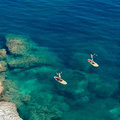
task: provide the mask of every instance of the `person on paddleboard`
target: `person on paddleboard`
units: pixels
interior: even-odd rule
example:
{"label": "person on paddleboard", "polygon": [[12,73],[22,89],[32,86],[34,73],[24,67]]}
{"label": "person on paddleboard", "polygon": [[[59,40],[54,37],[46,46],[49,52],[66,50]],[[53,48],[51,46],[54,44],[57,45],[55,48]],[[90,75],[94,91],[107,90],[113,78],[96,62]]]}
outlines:
{"label": "person on paddleboard", "polygon": [[56,73],[59,77],[60,80],[61,78],[62,70],[61,73]]}
{"label": "person on paddleboard", "polygon": [[90,57],[91,62],[93,62],[93,56],[96,55],[97,56],[95,53],[93,54],[91,54]]}
{"label": "person on paddleboard", "polygon": [[61,76],[62,72],[60,73],[55,73],[59,76],[57,77],[58,76],[54,76],[54,79],[60,83],[66,85],[67,83],[65,80],[61,79]]}
{"label": "person on paddleboard", "polygon": [[90,57],[91,61],[93,61],[93,58],[94,54],[91,54]]}

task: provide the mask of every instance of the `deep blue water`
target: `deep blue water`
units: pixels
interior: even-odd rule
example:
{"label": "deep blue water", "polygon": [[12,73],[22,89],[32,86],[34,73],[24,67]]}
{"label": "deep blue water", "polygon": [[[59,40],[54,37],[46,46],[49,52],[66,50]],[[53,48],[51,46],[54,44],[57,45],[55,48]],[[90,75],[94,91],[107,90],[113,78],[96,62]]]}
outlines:
{"label": "deep blue water", "polygon": [[[111,109],[117,107],[114,105],[119,104],[118,100],[120,96],[116,93],[119,92],[120,70],[120,1],[118,0],[82,0],[65,0],[67,1],[59,0],[35,0],[37,1],[29,0],[23,0],[25,1],[17,0],[3,0],[5,1],[0,0],[0,32],[1,36],[0,40],[1,48],[5,46],[5,40],[4,36],[7,34],[16,34],[28,36],[40,47],[46,47],[50,49],[54,53],[55,53],[62,62],[60,63],[65,66],[57,69],[61,71],[66,70],[62,76],[70,79],[66,80],[70,86],[67,87],[60,90],[61,86],[55,83],[49,83],[49,91],[45,90],[49,94],[55,96],[59,96],[49,104],[53,105],[55,101],[60,103],[61,99],[70,107],[65,112],[62,108],[58,108],[63,112],[63,116],[55,119],[62,120],[94,120],[100,120],[100,117],[100,116],[104,116],[103,113],[106,113],[105,115],[106,117],[101,118],[103,120],[108,120],[113,119],[117,120],[117,118],[108,117],[106,112],[100,112],[104,109],[102,106],[101,111],[95,106],[106,104],[106,100],[110,102],[106,108],[107,113]],[[101,99],[101,95],[95,95],[94,91],[86,90],[85,96],[89,96],[90,102],[81,105],[79,100],[75,104],[70,103],[81,98],[75,91],[70,90],[73,83],[73,90],[76,90],[76,87],[79,82],[77,77],[78,72],[83,72],[87,77],[87,79],[96,79],[96,75],[99,76],[98,81],[102,81],[102,85],[108,83],[114,88],[114,86],[119,86],[115,92],[112,96]],[[19,114],[23,119],[40,120],[38,113],[34,114],[38,117],[31,116],[34,117],[30,119],[23,109],[26,109],[31,111],[34,109],[29,107],[34,100],[34,106],[43,105],[41,100],[40,102],[38,97],[37,99],[37,94],[44,91],[40,91],[38,84],[44,83],[44,87],[48,87],[47,82],[52,79],[52,76],[47,77],[43,82],[38,79],[46,75],[41,76],[37,74],[32,78],[38,80],[36,84],[34,83],[36,87],[31,93],[27,93],[33,98],[28,105],[24,104],[18,107]],[[24,85],[31,84],[29,80],[33,75],[25,76],[29,74],[29,70],[22,73],[23,74],[14,77],[18,84],[21,89],[21,92],[25,92],[24,91],[25,86],[20,87],[25,82],[21,82],[27,80],[29,81]],[[87,64],[89,64],[85,58],[89,57],[91,53],[95,53],[99,56],[93,58],[101,66],[97,69]],[[110,107],[111,98],[115,102]],[[98,111],[94,117],[93,113],[98,110]],[[72,75],[70,74],[74,74],[74,77],[67,77]],[[32,88],[28,87],[25,88],[29,90],[28,91]],[[92,113],[93,119],[89,118],[91,115]],[[104,85],[103,87],[103,95],[104,93]],[[89,115],[88,111],[92,112]],[[56,63],[56,68],[58,67]],[[81,116],[79,119],[79,114]],[[22,81],[19,80],[22,78]],[[87,118],[86,116],[90,116]]]}

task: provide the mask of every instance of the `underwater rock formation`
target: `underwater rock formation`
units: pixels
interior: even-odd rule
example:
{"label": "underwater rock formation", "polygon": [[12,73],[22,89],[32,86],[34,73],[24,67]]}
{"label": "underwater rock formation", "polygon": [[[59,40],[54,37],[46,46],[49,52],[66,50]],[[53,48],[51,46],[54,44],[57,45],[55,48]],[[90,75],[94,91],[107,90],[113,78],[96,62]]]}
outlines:
{"label": "underwater rock formation", "polygon": [[103,83],[105,84],[96,85],[95,89],[95,93],[97,97],[104,98],[109,97],[115,92],[116,88],[111,85],[106,83],[107,84]]}
{"label": "underwater rock formation", "polygon": [[5,61],[0,61],[0,72],[2,72],[6,71],[7,67],[7,63],[3,62]]}
{"label": "underwater rock formation", "polygon": [[89,79],[88,83],[88,87],[87,87],[89,91],[89,92],[94,93],[95,93],[95,95],[99,98],[107,98],[111,96],[112,94],[113,96],[113,93],[117,90],[117,86],[115,86],[113,87],[110,83],[106,83],[102,80],[98,74],[91,73],[93,74],[88,74],[88,79]]}
{"label": "underwater rock formation", "polygon": [[29,120],[35,120],[33,119],[38,120],[57,120],[61,119],[62,113],[60,110],[54,107],[49,108],[49,107],[42,106],[38,106],[38,107],[34,109],[33,107],[34,112],[30,115],[32,115]]}
{"label": "underwater rock formation", "polygon": [[28,68],[32,66],[37,66],[41,63],[42,63],[46,62],[41,60],[41,59],[38,58],[40,57],[30,56],[24,56],[26,57],[19,58],[15,60],[13,60],[9,62],[8,63],[9,67],[12,68]]}
{"label": "underwater rock formation", "polygon": [[120,107],[115,107],[117,108],[114,108],[109,111],[114,119],[117,120],[119,120],[120,114]]}
{"label": "underwater rock formation", "polygon": [[[7,61],[10,68],[25,68],[34,67],[38,66],[37,67],[41,65],[51,65],[56,66],[56,61],[59,66],[61,65],[60,62],[60,61],[57,56],[46,47],[40,47],[38,46],[34,43],[32,41],[29,37],[17,35],[14,35],[10,34],[5,37],[6,39],[6,45],[8,48],[9,53],[12,53],[7,56]],[[48,58],[52,58],[53,59],[48,59]]]}
{"label": "underwater rock formation", "polygon": [[6,41],[6,46],[7,46],[10,53],[16,55],[22,55],[29,49],[29,45],[27,45],[26,41],[30,38],[18,35],[14,35],[10,34],[6,36],[5,35]]}
{"label": "underwater rock formation", "polygon": [[6,50],[4,49],[0,49],[0,60],[2,60],[6,58]]}
{"label": "underwater rock formation", "polygon": [[11,102],[15,103],[17,107],[21,106],[22,104],[21,98],[22,94],[20,93],[19,88],[16,82],[11,80],[7,80],[7,78],[4,82],[4,87],[5,91],[4,89],[4,94],[2,95],[5,100]]}
{"label": "underwater rock formation", "polygon": [[118,86],[116,85],[114,85],[114,88],[110,83],[106,83],[103,81],[102,80],[99,75],[95,74],[91,73],[93,74],[88,74],[89,81],[88,82],[88,89],[91,93],[95,93],[96,96],[100,98],[104,98],[111,97],[111,95],[113,95],[116,90],[117,92]]}
{"label": "underwater rock formation", "polygon": [[70,66],[75,69],[83,71],[85,71],[89,70],[90,65],[87,61],[87,59],[90,57],[86,54],[77,52],[77,53],[74,54],[71,61],[69,62],[69,66]]}
{"label": "underwater rock formation", "polygon": [[3,93],[4,89],[4,87],[1,81],[0,82],[0,95]]}
{"label": "underwater rock formation", "polygon": [[38,57],[40,56],[31,55],[27,55],[22,57],[9,61],[11,62],[8,62],[9,67],[12,68],[23,68],[36,67],[37,66],[38,67],[42,65],[50,65],[53,64],[51,65],[55,64],[55,60],[53,59],[54,60],[50,60],[48,61],[47,55],[45,56],[46,55],[42,56]]}
{"label": "underwater rock formation", "polygon": [[0,102],[0,118],[2,118],[4,120],[22,120],[19,116],[17,110],[17,109],[14,103],[6,102]]}

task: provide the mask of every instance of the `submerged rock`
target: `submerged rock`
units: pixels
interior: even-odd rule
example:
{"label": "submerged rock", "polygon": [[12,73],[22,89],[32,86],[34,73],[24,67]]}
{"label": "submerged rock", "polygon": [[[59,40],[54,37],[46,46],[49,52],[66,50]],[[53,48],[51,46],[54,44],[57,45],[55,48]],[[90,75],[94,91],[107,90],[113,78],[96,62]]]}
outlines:
{"label": "submerged rock", "polygon": [[104,84],[96,85],[95,89],[95,93],[97,97],[104,98],[109,97],[115,92],[116,88],[111,85],[106,83],[107,84]]}
{"label": "submerged rock", "polygon": [[8,48],[9,53],[11,53],[11,55],[8,55],[6,59],[7,59],[8,64],[10,68],[26,68],[40,66],[41,64],[46,65],[51,65],[56,66],[56,63],[58,67],[59,66],[61,65],[60,62],[59,58],[51,51],[46,47],[40,47],[35,44],[29,37],[18,35],[14,35],[10,34],[5,37],[6,39],[6,45]]}
{"label": "submerged rock", "polygon": [[[22,68],[37,67],[43,65],[49,65],[47,66],[51,65],[53,66],[57,64],[59,66],[60,66],[59,59],[54,55],[50,52],[49,51],[48,49],[41,47],[40,46],[39,50],[36,50],[38,51],[33,53],[35,54],[31,53],[30,55],[29,51],[27,55],[26,53],[25,55],[21,57],[17,57],[16,59],[9,57],[8,58],[8,64],[10,68]],[[48,59],[48,58],[52,58],[53,59]]]}
{"label": "submerged rock", "polygon": [[58,109],[59,108],[53,107],[49,107],[51,108],[43,106],[38,106],[35,110],[33,107],[34,113],[33,111],[32,115],[29,120],[35,120],[33,119],[38,120],[57,120],[61,119],[63,112]]}
{"label": "submerged rock", "polygon": [[5,120],[22,120],[19,116],[17,110],[17,109],[14,103],[6,102],[0,102],[0,118],[1,118],[0,120],[2,120],[2,119]]}
{"label": "submerged rock", "polygon": [[3,81],[1,82],[5,81],[6,74],[4,73],[6,72],[0,72],[0,81]]}
{"label": "submerged rock", "polygon": [[29,56],[25,56],[21,58],[16,59],[9,62],[8,63],[9,67],[12,68],[28,68],[33,66],[37,66],[37,67],[41,65],[42,64],[46,64],[46,59],[43,58],[43,59],[39,57],[36,57],[31,55]]}
{"label": "submerged rock", "polygon": [[0,72],[2,72],[6,71],[7,67],[7,63],[3,62],[5,61],[0,61]]}
{"label": "submerged rock", "polygon": [[12,68],[27,68],[31,66],[35,66],[43,62],[37,57],[31,56],[24,56],[26,57],[19,58],[15,60],[13,60],[9,62],[8,63],[9,67]]}
{"label": "submerged rock", "polygon": [[22,36],[20,35],[16,35],[10,34],[6,36],[5,36],[7,43],[6,41],[6,46],[7,46],[10,53],[16,55],[21,55],[25,54],[25,53],[29,48],[29,46],[26,41],[29,40],[29,37]]}
{"label": "submerged rock", "polygon": [[5,88],[4,92],[5,91],[3,95],[2,96],[5,100],[11,102],[15,103],[17,107],[21,106],[22,104],[21,97],[22,95],[19,89],[19,87],[17,83],[15,81],[6,79],[4,82],[4,90]]}
{"label": "submerged rock", "polygon": [[115,107],[117,108],[114,108],[109,111],[114,119],[116,120],[120,120],[119,116],[120,118],[120,107]]}
{"label": "submerged rock", "polygon": [[6,50],[5,49],[1,49],[0,52],[0,60],[2,60],[6,58]]}
{"label": "submerged rock", "polygon": [[70,66],[74,69],[78,70],[85,71],[89,70],[90,65],[87,61],[87,59],[90,57],[86,54],[84,53],[80,53],[78,52],[74,54],[70,62],[69,61],[69,66]]}

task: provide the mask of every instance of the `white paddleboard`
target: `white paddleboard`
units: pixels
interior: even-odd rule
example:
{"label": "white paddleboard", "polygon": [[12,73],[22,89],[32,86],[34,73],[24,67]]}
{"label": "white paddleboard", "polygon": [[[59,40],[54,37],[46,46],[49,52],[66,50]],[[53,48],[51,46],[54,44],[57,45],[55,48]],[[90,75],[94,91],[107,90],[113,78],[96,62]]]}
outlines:
{"label": "white paddleboard", "polygon": [[66,85],[68,83],[62,79],[59,79],[59,77],[54,76],[54,79],[60,83]]}
{"label": "white paddleboard", "polygon": [[88,59],[88,62],[95,67],[99,67],[99,65],[95,62],[90,59]]}

